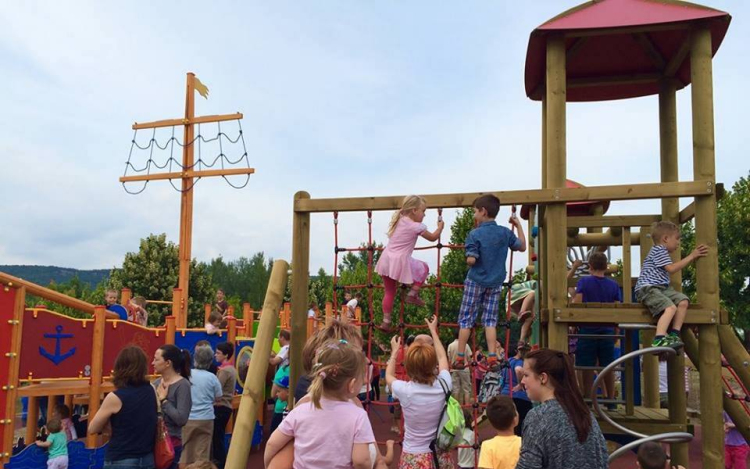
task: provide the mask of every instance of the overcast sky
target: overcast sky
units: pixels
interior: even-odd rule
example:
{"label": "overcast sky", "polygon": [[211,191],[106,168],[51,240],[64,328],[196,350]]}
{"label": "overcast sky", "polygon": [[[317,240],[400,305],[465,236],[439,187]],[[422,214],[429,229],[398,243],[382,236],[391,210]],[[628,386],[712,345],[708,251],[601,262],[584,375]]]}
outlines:
{"label": "overcast sky", "polygon": [[[2,68],[0,103],[0,264],[44,264],[86,269],[116,267],[149,233],[164,233],[177,243],[180,197],[167,181],[152,182],[141,195],[127,195],[118,179],[124,171],[133,135],[131,123],[179,117],[184,113],[185,73],[192,70],[210,89],[210,100],[197,97],[197,115],[244,112],[242,124],[252,167],[257,169],[246,189],[234,190],[222,178],[202,179],[195,189],[193,255],[203,262],[220,255],[229,260],[263,251],[270,257],[290,259],[293,193],[306,189],[314,198],[533,189],[540,187],[540,103],[530,101],[524,94],[523,73],[528,36],[537,25],[579,2],[542,0],[520,4],[509,1],[433,2],[358,2],[346,0],[310,2],[9,2],[0,11],[0,61]],[[657,97],[568,106],[568,176],[586,185],[658,182],[659,174]],[[747,91],[750,3],[715,0],[710,5],[733,14],[732,25],[714,61],[717,179],[730,185],[750,170],[747,154]],[[330,213],[312,216],[311,270],[333,268],[333,227]],[[680,178],[692,178],[689,88],[678,93]],[[366,240],[366,214],[342,215],[340,246],[355,246]],[[658,201],[613,204],[610,214],[659,212]],[[374,217],[376,241],[384,242],[388,213]],[[225,142],[223,151],[233,158],[242,150]],[[234,138],[237,124],[228,123],[221,128]],[[201,132],[208,138],[216,135],[216,128],[206,125]],[[167,152],[154,152],[154,161],[167,161]],[[432,210],[425,220],[433,228],[437,217]],[[169,138],[171,129],[156,134],[162,142]],[[146,130],[137,135],[142,143],[151,137]],[[219,152],[206,146],[204,159]],[[143,153],[133,156],[134,163],[148,158]]]}

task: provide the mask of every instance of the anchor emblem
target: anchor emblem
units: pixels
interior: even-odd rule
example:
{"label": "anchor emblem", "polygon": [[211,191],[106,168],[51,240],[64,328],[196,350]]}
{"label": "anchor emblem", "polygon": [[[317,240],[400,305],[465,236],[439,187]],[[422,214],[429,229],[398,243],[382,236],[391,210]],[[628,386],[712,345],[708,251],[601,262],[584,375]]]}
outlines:
{"label": "anchor emblem", "polygon": [[76,347],[71,348],[70,350],[63,354],[61,354],[61,339],[74,338],[73,334],[62,334],[63,326],[59,324],[56,328],[56,334],[44,334],[43,337],[50,339],[55,339],[56,343],[54,355],[47,351],[40,345],[39,350],[40,354],[51,361],[56,365],[57,365],[71,356],[76,352]]}

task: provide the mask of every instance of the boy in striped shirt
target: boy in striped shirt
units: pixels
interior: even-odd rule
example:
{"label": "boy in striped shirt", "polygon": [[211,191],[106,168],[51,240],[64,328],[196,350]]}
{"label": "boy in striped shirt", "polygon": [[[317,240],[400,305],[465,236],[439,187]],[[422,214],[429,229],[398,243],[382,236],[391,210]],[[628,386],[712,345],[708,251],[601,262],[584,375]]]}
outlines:
{"label": "boy in striped shirt", "polygon": [[708,250],[707,245],[700,245],[688,256],[676,262],[671,259],[670,254],[678,249],[680,244],[680,232],[678,226],[668,221],[661,221],[653,225],[651,236],[654,245],[645,259],[635,289],[636,299],[647,307],[653,316],[658,318],[655,338],[652,343],[652,347],[661,347],[665,346],[678,348],[684,345],[680,339],[680,331],[686,316],[689,300],[687,296],[673,289],[670,285],[670,275],[679,271],[699,257],[707,256]]}

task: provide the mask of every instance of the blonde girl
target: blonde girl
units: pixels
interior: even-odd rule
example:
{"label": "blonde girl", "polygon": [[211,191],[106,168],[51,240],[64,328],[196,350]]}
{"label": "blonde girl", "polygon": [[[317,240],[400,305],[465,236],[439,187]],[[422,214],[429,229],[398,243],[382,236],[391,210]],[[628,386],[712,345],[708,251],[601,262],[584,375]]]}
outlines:
{"label": "blonde girl", "polygon": [[294,438],[294,468],[327,469],[368,469],[372,467],[369,445],[376,441],[366,412],[351,401],[358,393],[363,383],[365,371],[365,358],[360,349],[343,340],[327,341],[318,351],[312,373],[313,378],[309,389],[310,401],[296,406],[282,422],[267,442],[264,458],[267,468],[273,458],[290,440]]}
{"label": "blonde girl", "polygon": [[399,284],[411,285],[411,289],[406,298],[407,303],[424,306],[424,302],[419,297],[419,291],[428,274],[428,268],[427,264],[411,257],[417,241],[420,236],[429,241],[438,241],[444,227],[444,221],[438,221],[438,228],[433,232],[428,231],[426,225],[422,223],[427,206],[424,198],[416,195],[411,195],[404,198],[401,209],[393,214],[387,234],[389,238],[388,244],[381,255],[375,270],[383,279],[385,291],[382,305],[383,309],[383,320],[381,328],[390,331],[392,322],[391,318],[395,296]]}

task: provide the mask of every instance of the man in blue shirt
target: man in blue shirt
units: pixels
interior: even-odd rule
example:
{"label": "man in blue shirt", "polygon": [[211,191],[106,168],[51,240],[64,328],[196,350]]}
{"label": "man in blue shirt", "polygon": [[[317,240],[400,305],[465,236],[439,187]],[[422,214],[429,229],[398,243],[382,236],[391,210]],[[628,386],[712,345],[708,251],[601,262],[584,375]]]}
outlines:
{"label": "man in blue shirt", "polygon": [[500,200],[493,195],[483,195],[473,202],[474,217],[477,227],[469,233],[465,243],[465,255],[470,268],[465,281],[462,303],[460,308],[458,321],[460,329],[457,355],[452,365],[454,369],[462,369],[466,366],[465,348],[478,313],[479,307],[483,307],[482,323],[484,327],[488,346],[488,367],[495,372],[499,367],[497,358],[496,347],[498,308],[503,282],[506,276],[505,265],[509,249],[522,252],[526,250],[526,239],[519,219],[513,215],[509,221],[517,228],[518,236],[506,227],[497,225],[495,220],[500,208]]}
{"label": "man in blue shirt", "polygon": [[[576,294],[573,300],[574,303],[610,303],[621,302],[622,298],[620,287],[615,281],[610,278],[605,277],[608,261],[607,256],[600,252],[594,252],[589,257],[588,261],[590,275],[580,278],[576,287]],[[581,366],[597,366],[604,367],[610,364],[614,359],[615,341],[611,338],[602,337],[596,338],[579,337],[576,352],[576,365]],[[579,334],[614,335],[616,329],[611,326],[589,326],[579,328]],[[615,399],[615,373],[609,373],[604,379],[607,399]],[[584,395],[589,396],[594,379],[594,370],[582,370]]]}

